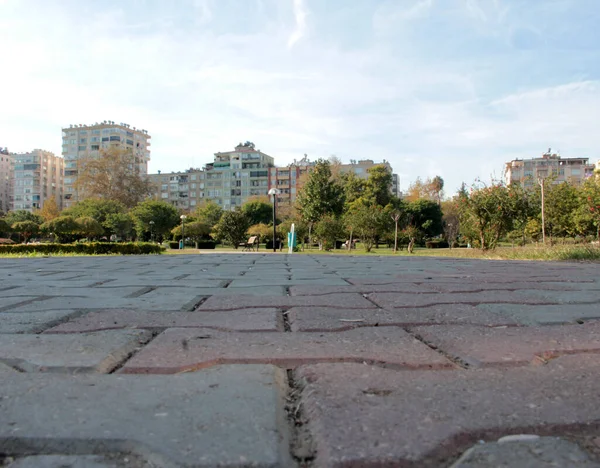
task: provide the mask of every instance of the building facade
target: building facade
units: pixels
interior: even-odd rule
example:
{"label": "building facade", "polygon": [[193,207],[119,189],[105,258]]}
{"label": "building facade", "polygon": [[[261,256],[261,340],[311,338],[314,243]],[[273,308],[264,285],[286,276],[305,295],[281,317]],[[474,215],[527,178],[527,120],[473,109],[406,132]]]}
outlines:
{"label": "building facade", "polygon": [[90,157],[99,157],[101,149],[107,149],[111,147],[118,147],[131,151],[132,159],[132,164],[140,174],[147,174],[150,157],[150,136],[146,129],[138,129],[125,123],[116,123],[112,121],[104,121],[90,125],[77,124],[62,129],[62,153],[65,161],[64,194],[64,206],[67,208],[82,198],[84,194],[79,194],[75,188],[80,162]]}
{"label": "building facade", "polygon": [[23,210],[32,212],[43,207],[45,201],[54,196],[59,210],[63,208],[63,185],[64,159],[47,151],[36,149],[31,152],[25,153],[12,153],[12,177],[11,210]]}
{"label": "building facade", "polygon": [[274,158],[256,149],[254,143],[246,142],[235,147],[233,151],[215,153],[213,162],[207,164],[201,169],[192,169],[182,172],[167,174],[153,174],[148,175],[155,188],[155,198],[164,200],[184,210],[192,210],[204,199],[211,200],[226,210],[232,210],[240,206],[253,196],[266,196],[269,189],[269,169],[274,166]]}
{"label": "building facade", "polygon": [[10,201],[12,193],[12,178],[13,180],[12,157],[6,147],[0,147],[0,212],[7,212],[10,208]]}
{"label": "building facade", "polygon": [[553,153],[550,148],[546,153],[543,153],[541,157],[521,160],[516,159],[505,164],[505,180],[507,184],[515,183],[519,183],[526,187],[532,187],[536,184],[538,180],[550,177],[555,177],[553,183],[557,184],[567,181],[575,185],[579,185],[587,178],[593,175],[594,169],[594,165],[589,163],[589,158],[562,158],[559,154]]}

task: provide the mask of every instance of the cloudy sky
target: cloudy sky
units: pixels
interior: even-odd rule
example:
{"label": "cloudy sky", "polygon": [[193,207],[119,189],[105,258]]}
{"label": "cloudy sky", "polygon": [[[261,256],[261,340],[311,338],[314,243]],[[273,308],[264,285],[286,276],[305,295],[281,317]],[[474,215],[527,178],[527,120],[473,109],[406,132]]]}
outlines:
{"label": "cloudy sky", "polygon": [[240,141],[250,140],[282,166],[307,153],[311,159],[336,155],[342,159],[387,159],[400,175],[402,190],[417,177],[441,175],[450,194],[464,181],[502,175],[505,160],[537,156],[551,146],[565,157],[584,156],[600,160],[600,1],[596,0],[180,0],[169,2],[158,0],[0,0],[0,144],[15,152],[41,148],[61,153],[61,127],[73,124],[112,120],[147,129],[152,136],[151,172],[181,170],[211,161],[213,152],[230,150]]}

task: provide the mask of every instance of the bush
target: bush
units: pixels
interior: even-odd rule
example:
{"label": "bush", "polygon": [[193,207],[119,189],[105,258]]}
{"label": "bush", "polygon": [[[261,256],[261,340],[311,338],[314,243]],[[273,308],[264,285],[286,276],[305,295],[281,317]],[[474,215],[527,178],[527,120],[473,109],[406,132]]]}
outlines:
{"label": "bush", "polygon": [[169,241],[168,244],[170,249],[179,249],[179,242],[177,241]]}
{"label": "bush", "polygon": [[444,240],[433,240],[429,241],[426,241],[425,246],[427,248],[448,248],[449,246],[448,242]]}
{"label": "bush", "polygon": [[197,248],[200,249],[215,249],[216,245],[217,244],[213,241],[199,241],[197,244]]}
{"label": "bush", "polygon": [[[273,248],[273,242],[274,241],[270,240],[265,243],[265,249],[268,250],[272,250]],[[282,241],[278,239],[276,242],[276,249],[278,250],[282,248]]]}
{"label": "bush", "polygon": [[56,244],[0,245],[0,254],[28,254],[32,253],[45,254],[82,254],[87,255],[117,254],[128,255],[153,254],[159,254],[164,250],[160,245],[149,243],[106,243],[95,242],[91,243],[65,244]]}

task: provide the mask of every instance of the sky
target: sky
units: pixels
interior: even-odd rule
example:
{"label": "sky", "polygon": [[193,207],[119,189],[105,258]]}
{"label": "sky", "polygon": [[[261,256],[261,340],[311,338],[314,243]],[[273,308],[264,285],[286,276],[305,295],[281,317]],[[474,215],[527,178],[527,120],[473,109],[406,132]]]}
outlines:
{"label": "sky", "polygon": [[176,0],[0,0],[0,145],[17,152],[40,148],[61,154],[61,127],[111,120],[146,129],[152,137],[150,173],[178,171],[212,162],[214,152],[232,150],[237,143],[249,140],[283,166],[307,154],[312,160],[335,155],[346,163],[351,159],[387,160],[400,177],[401,191],[418,177],[443,176],[447,195],[452,195],[462,182],[503,177],[504,163],[515,158],[538,157],[550,147],[565,157],[589,157],[592,163],[600,159],[600,2],[596,0]]}

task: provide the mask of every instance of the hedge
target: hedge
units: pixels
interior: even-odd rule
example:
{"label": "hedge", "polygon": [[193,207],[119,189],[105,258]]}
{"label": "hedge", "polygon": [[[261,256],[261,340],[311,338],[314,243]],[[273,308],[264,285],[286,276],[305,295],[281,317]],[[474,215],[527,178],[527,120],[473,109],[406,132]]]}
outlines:
{"label": "hedge", "polygon": [[63,244],[53,243],[39,244],[0,245],[0,254],[18,254],[29,253],[52,254],[70,254],[68,253],[93,255],[104,254],[118,254],[129,255],[152,254],[160,254],[164,249],[159,245],[152,243],[105,243],[95,242],[93,243]]}
{"label": "hedge", "polygon": [[428,248],[447,248],[449,247],[449,243],[447,241],[443,240],[437,241],[438,240],[434,241],[426,241],[425,245],[427,249]]}

